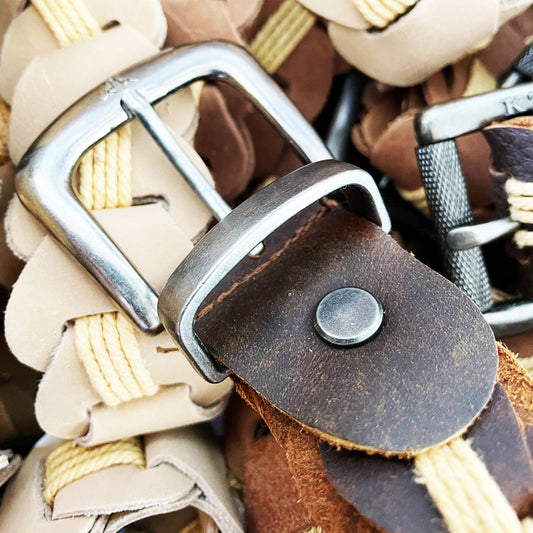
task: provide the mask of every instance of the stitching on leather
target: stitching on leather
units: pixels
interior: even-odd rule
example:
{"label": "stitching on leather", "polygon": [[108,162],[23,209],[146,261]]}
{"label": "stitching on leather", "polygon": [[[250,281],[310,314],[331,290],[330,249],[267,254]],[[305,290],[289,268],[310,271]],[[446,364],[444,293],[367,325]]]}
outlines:
{"label": "stitching on leather", "polygon": [[306,223],[299,227],[296,231],[293,237],[289,238],[280,249],[276,252],[265,262],[260,265],[254,270],[233,284],[228,290],[224,292],[214,301],[203,309],[198,315],[197,320],[204,317],[229,296],[239,287],[246,283],[254,277],[262,272],[271,264],[280,258],[287,249],[312,227],[329,209],[329,202],[326,201],[319,211],[315,213],[308,219]]}

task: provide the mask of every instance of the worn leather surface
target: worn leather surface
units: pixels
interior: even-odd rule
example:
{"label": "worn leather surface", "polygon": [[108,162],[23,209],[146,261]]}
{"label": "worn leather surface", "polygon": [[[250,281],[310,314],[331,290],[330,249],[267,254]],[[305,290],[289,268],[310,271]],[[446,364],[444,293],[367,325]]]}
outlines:
{"label": "worn leather surface", "polygon": [[[367,455],[361,452],[339,451],[325,444],[321,444],[322,457],[329,478],[336,489],[362,513],[390,531],[430,533],[447,531],[440,514],[431,501],[424,486],[417,483],[412,462]],[[470,439],[472,447],[482,458],[488,470],[516,511],[522,516],[526,515],[532,502],[533,472],[531,467],[529,451],[515,415],[512,405],[501,386],[497,385],[487,408],[468,432],[466,438]]]}
{"label": "worn leather surface", "polygon": [[[448,439],[467,428],[491,396],[497,362],[493,335],[474,304],[449,282],[413,258],[377,227],[335,205],[314,207],[287,224],[267,241],[266,250],[260,259],[246,259],[229,275],[210,299],[216,303],[200,312],[195,331],[207,348],[239,377],[279,408],[331,443],[395,454],[405,455]],[[384,324],[379,334],[364,345],[353,348],[336,348],[323,341],[313,330],[313,315],[318,302],[332,290],[347,286],[361,287],[376,295],[384,309]],[[231,286],[246,275],[245,282]]]}
{"label": "worn leather surface", "polygon": [[[507,195],[505,191],[505,182],[511,177],[524,182],[533,182],[533,117],[520,117],[498,124],[491,125],[482,131],[490,146],[492,155],[491,174],[500,216],[508,216],[508,210]],[[526,298],[533,299],[533,249],[529,247],[519,249],[513,243],[512,238],[508,238],[508,249],[510,253],[517,261],[520,274],[520,283],[518,288]]]}
{"label": "worn leather surface", "polygon": [[[439,513],[435,509],[427,493],[421,485],[414,483],[409,461],[350,451],[337,452],[308,433],[296,422],[282,413],[244,383],[237,382],[237,391],[264,419],[276,440],[285,450],[289,466],[303,502],[320,525],[336,533],[359,531],[424,532],[444,531]],[[533,418],[533,381],[518,363],[516,357],[503,346],[499,345],[498,385],[488,406],[467,433],[467,438],[471,439],[473,447],[481,456],[490,472],[521,517],[526,514],[531,503],[532,475],[529,450],[525,446],[527,437],[531,437]],[[334,481],[341,492],[340,480],[345,481],[344,494],[357,494],[361,515],[353,514],[356,510],[349,506],[332,484]],[[357,470],[345,471],[349,466],[348,456],[357,466]],[[352,512],[350,525],[346,524],[343,518]],[[329,477],[324,481],[327,465]],[[336,463],[340,455],[345,460]]]}

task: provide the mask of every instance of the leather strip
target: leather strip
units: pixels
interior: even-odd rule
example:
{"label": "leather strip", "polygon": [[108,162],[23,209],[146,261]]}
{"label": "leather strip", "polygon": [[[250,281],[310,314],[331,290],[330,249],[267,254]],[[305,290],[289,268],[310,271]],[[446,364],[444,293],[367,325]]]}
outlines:
{"label": "leather strip", "polygon": [[247,529],[248,533],[304,533],[315,524],[301,499],[296,485],[288,466],[284,450],[276,441],[259,415],[244,402],[238,395],[233,394],[225,414],[224,438],[226,458],[231,471],[238,481],[244,505]]}
{"label": "leather strip", "polygon": [[[278,442],[285,450],[290,468],[303,501],[312,516],[328,531],[340,532],[357,531],[433,532],[444,531],[439,513],[433,507],[423,486],[416,484],[408,461],[351,451],[337,451],[324,443],[320,444],[324,454],[322,458],[315,454],[320,441],[301,429],[298,424],[275,408],[246,384],[238,381],[237,390],[262,416]],[[489,405],[469,431],[468,436],[486,463],[489,470],[521,517],[530,512],[531,502],[532,474],[529,450],[525,446],[529,425],[525,422],[533,414],[533,381],[523,371],[512,353],[499,346],[499,384]],[[352,507],[352,523],[348,527],[343,520],[350,507],[339,510],[339,495],[331,484],[333,480],[345,495],[358,494],[359,510],[365,515],[355,515]],[[339,456],[350,457],[358,467],[347,472],[347,463],[337,462]],[[329,466],[329,486],[323,484],[325,469]],[[312,489],[318,487],[322,489],[318,494]],[[332,516],[337,518],[327,522]]]}
{"label": "leather strip", "polygon": [[[506,184],[511,177],[522,183],[533,184],[533,150],[531,144],[533,140],[533,117],[521,117],[490,126],[483,131],[491,149],[492,157],[491,173],[497,201],[497,207],[501,216],[509,216],[509,204],[506,189]],[[520,272],[520,284],[518,288],[526,298],[533,299],[533,247],[518,248],[511,237],[508,244],[508,249],[511,255],[516,259],[518,268]],[[531,226],[524,224],[523,230],[532,230]],[[529,201],[533,206],[533,198]]]}
{"label": "leather strip", "polygon": [[[327,204],[308,210],[285,225],[267,240],[266,251],[259,260],[247,258],[228,276],[199,313],[196,330],[204,345],[237,375],[280,409],[332,444],[405,456],[464,432],[491,396],[497,361],[493,335],[476,306],[449,282],[417,261],[377,227],[335,205]],[[335,348],[318,337],[313,328],[313,314],[318,301],[332,290],[353,285],[367,290],[381,301],[385,315],[384,326],[373,340],[354,348]]]}

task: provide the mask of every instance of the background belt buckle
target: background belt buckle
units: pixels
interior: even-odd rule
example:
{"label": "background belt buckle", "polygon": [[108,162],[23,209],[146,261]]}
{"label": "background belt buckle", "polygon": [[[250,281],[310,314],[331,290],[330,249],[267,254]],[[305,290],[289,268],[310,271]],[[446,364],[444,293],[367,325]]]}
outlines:
{"label": "background belt buckle", "polygon": [[415,119],[415,132],[419,146],[416,153],[429,208],[436,227],[448,277],[478,305],[497,337],[522,333],[533,329],[533,302],[524,300],[515,302],[495,305],[492,298],[488,274],[480,246],[515,231],[521,225],[509,219],[502,219],[474,226],[471,208],[455,140],[456,138],[479,130],[496,120],[503,120],[533,110],[533,83],[529,82],[515,87],[509,86],[524,79],[524,69],[531,68],[531,46],[518,58],[515,68],[503,83],[506,88],[433,106],[419,112]]}

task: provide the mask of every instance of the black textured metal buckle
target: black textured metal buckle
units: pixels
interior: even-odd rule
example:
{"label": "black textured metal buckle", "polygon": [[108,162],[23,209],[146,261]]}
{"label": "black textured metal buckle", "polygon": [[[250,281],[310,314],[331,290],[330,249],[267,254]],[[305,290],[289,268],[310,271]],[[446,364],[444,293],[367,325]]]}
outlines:
{"label": "black textured metal buckle", "polygon": [[[533,330],[533,302],[524,300],[501,304],[494,304],[488,274],[480,247],[517,230],[520,224],[507,218],[483,224],[474,225],[464,177],[455,140],[458,137],[478,131],[493,122],[507,119],[533,110],[533,83],[529,82],[515,87],[510,87],[433,106],[418,113],[415,119],[415,132],[419,146],[416,153],[430,211],[435,223],[448,277],[478,305],[497,336],[511,335]],[[525,69],[530,63],[531,47],[528,47],[517,62],[520,69],[512,72],[503,83],[507,86],[523,79]]]}

